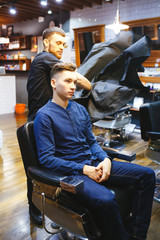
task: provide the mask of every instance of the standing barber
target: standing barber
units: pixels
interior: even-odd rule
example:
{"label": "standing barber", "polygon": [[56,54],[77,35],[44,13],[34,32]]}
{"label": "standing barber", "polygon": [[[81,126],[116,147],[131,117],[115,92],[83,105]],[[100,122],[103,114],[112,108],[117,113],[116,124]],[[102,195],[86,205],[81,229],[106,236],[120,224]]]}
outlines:
{"label": "standing barber", "polygon": [[[65,36],[65,32],[60,28],[56,27],[51,27],[53,28],[48,28],[44,30],[42,34],[43,40],[44,49],[41,53],[37,54],[32,63],[29,75],[27,84],[28,98],[28,106],[29,110],[28,119],[29,121],[34,120],[36,114],[39,109],[49,101],[53,95],[52,90],[50,83],[50,72],[52,68],[55,64],[60,62],[66,42]],[[35,206],[32,201],[32,196],[33,186],[31,180],[27,175],[27,186],[28,190],[27,192],[29,207],[29,212],[32,219],[34,223],[41,225],[42,223],[42,217],[41,213]],[[76,71],[77,79],[77,83],[78,87],[83,88],[87,90],[91,90],[91,84],[87,79],[77,72]]]}

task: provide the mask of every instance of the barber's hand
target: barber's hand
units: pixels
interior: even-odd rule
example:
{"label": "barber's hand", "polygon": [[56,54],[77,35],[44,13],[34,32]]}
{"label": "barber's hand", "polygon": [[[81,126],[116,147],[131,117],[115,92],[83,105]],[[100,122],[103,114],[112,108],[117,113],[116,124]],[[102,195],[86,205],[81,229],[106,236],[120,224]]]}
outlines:
{"label": "barber's hand", "polygon": [[102,162],[100,162],[98,166],[97,165],[96,170],[100,171],[99,170],[103,171],[102,172],[102,175],[98,182],[100,183],[101,182],[105,181],[109,178],[111,170],[111,160],[109,158],[105,158]]}
{"label": "barber's hand", "polygon": [[101,178],[103,173],[101,168],[99,168],[99,169],[93,166],[85,165],[84,164],[83,170],[83,174],[87,175],[88,177],[97,182],[99,182],[99,181]]}
{"label": "barber's hand", "polygon": [[82,75],[80,73],[76,72],[77,83],[78,87],[85,89],[89,91],[91,90],[91,84],[89,80]]}

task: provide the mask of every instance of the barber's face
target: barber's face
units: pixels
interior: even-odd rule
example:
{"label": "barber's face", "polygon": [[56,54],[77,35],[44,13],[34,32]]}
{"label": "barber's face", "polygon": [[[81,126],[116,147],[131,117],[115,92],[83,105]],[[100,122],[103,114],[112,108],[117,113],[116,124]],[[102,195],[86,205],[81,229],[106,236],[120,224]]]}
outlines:
{"label": "barber's face", "polygon": [[46,48],[46,51],[53,54],[59,59],[61,59],[63,53],[64,47],[66,43],[65,37],[64,37],[61,35],[57,33],[55,33],[48,38],[49,39],[44,39],[44,44]]}
{"label": "barber's face", "polygon": [[51,81],[51,85],[53,88],[54,95],[55,94],[59,96],[63,101],[71,99],[74,94],[76,87],[77,80],[75,72],[72,72],[70,71],[65,70],[61,72],[56,74]]}

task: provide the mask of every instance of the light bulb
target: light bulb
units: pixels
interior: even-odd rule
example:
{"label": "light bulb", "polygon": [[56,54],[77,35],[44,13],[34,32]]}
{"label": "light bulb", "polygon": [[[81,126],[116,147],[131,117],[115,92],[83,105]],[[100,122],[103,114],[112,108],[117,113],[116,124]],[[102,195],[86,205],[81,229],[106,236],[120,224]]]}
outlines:
{"label": "light bulb", "polygon": [[10,13],[14,15],[16,14],[16,10],[14,6],[12,6],[9,10]]}
{"label": "light bulb", "polygon": [[52,14],[52,10],[50,8],[48,11],[49,16],[50,15]]}
{"label": "light bulb", "polygon": [[47,6],[47,0],[41,0],[41,5],[46,6]]}

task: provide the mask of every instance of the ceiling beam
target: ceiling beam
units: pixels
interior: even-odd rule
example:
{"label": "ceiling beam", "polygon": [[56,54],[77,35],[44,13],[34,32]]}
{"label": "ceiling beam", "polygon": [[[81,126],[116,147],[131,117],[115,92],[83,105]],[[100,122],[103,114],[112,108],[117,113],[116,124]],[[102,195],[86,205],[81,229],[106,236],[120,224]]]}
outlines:
{"label": "ceiling beam", "polygon": [[[63,11],[73,11],[77,9],[83,9],[83,7],[92,7],[93,3],[94,4],[102,5],[102,0],[66,0],[61,3],[57,3],[56,0],[48,0],[48,5],[45,7],[40,4],[40,0],[0,0],[0,7],[1,5],[0,12],[0,25],[3,24],[9,24],[14,22],[23,21],[28,19],[32,19],[36,18],[40,16],[46,17],[48,14],[48,9],[51,9],[53,13],[59,14],[62,13],[63,15]],[[9,9],[11,6],[14,1],[15,8],[17,9],[17,13],[18,14],[14,15],[9,14]]]}
{"label": "ceiling beam", "polygon": [[23,8],[22,7],[17,5],[16,8],[18,16],[19,15],[23,14],[24,13],[28,14],[29,15],[33,14],[33,16],[36,15],[40,16],[40,14],[43,15],[47,14],[43,11],[36,11],[32,8],[25,8],[27,7]]}
{"label": "ceiling beam", "polygon": [[20,7],[23,9],[24,9],[28,10],[32,12],[32,10],[35,14],[35,7],[36,9],[37,12],[42,12],[43,14],[44,10],[44,9],[41,8],[36,5],[36,7],[35,4],[33,9],[33,4],[32,6],[29,2],[27,3],[28,2],[22,3],[24,2],[21,2],[17,3],[15,7],[19,6]]}
{"label": "ceiling beam", "polygon": [[[92,7],[92,3],[87,0],[88,1],[82,0],[80,2],[80,3],[85,6],[90,7]],[[76,2],[77,4],[77,0],[68,0],[71,2],[75,4]]]}
{"label": "ceiling beam", "polygon": [[51,6],[53,6],[62,10],[74,11],[74,7],[72,3],[72,6],[71,4],[67,4],[66,2],[62,4],[63,3],[56,3],[52,1],[47,1],[49,2],[49,6],[53,7]]}
{"label": "ceiling beam", "polygon": [[86,0],[92,3],[94,2],[94,3],[98,5],[102,5],[102,0]]}
{"label": "ceiling beam", "polygon": [[66,4],[70,4],[68,5],[75,7],[73,8],[83,9],[83,4],[79,4],[82,2],[75,2],[73,5],[73,2],[69,0],[67,0],[66,3]]}

